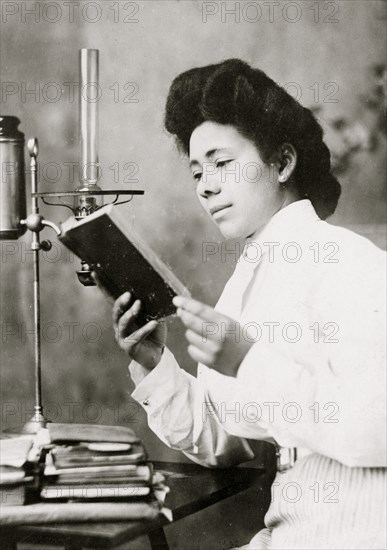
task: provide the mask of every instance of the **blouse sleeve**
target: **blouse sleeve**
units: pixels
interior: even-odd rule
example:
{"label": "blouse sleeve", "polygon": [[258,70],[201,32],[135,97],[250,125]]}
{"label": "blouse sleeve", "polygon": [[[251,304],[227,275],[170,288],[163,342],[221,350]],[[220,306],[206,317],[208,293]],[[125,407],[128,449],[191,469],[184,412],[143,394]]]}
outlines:
{"label": "blouse sleeve", "polygon": [[165,348],[162,359],[155,369],[145,376],[142,366],[133,360],[129,367],[130,373],[137,386],[131,396],[142,405],[147,413],[149,426],[164,443],[174,449],[182,451],[193,461],[209,467],[226,467],[250,460],[254,458],[254,454],[248,442],[244,439],[228,433],[212,414],[208,414],[206,407],[201,405],[205,402],[203,387],[198,380],[180,368],[169,349]]}

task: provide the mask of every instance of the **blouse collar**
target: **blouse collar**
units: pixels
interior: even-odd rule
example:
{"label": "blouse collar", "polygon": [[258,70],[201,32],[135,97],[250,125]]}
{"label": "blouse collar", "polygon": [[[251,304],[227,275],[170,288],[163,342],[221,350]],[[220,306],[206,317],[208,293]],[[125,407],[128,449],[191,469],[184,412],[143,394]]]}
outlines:
{"label": "blouse collar", "polygon": [[261,257],[265,252],[269,251],[269,247],[268,243],[280,243],[292,241],[296,235],[300,235],[300,233],[307,224],[315,222],[321,221],[309,199],[304,199],[294,202],[283,208],[273,215],[265,226],[256,231],[253,235],[246,239],[244,247],[240,258],[243,264],[248,264],[254,268],[260,260],[257,255],[257,261],[252,261],[252,257],[247,250],[254,247],[262,253]]}

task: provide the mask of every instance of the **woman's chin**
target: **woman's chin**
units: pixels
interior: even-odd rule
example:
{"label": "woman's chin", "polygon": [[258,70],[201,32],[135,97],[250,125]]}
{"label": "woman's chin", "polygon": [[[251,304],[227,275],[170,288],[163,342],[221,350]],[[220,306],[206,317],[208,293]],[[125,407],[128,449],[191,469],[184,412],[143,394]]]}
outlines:
{"label": "woman's chin", "polygon": [[237,226],[230,223],[221,223],[217,224],[219,230],[225,239],[241,239],[245,236],[242,228],[237,227]]}

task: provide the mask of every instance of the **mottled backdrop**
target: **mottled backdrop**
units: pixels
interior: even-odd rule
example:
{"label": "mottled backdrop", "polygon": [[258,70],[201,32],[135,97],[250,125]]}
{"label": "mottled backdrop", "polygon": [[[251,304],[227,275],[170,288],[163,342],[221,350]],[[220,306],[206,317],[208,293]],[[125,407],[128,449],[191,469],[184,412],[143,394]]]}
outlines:
{"label": "mottled backdrop", "polygon": [[[344,193],[332,222],[353,227],[385,248],[385,137],[381,123],[385,106],[385,42],[386,2],[368,0],[275,2],[127,1],[1,1],[1,115],[18,115],[25,137],[38,136],[40,144],[40,190],[74,189],[77,184],[78,138],[78,48],[99,48],[101,81],[100,114],[100,153],[103,188],[143,188],[146,193],[125,207],[135,226],[192,291],[194,297],[214,305],[235,263],[236,253],[221,255],[221,235],[200,209],[186,161],[177,154],[173,141],[163,130],[163,111],[168,88],[173,78],[183,70],[236,56],[265,71],[305,105],[314,108],[325,129],[328,143],[332,148]],[[169,450],[147,429],[144,415],[130,398],[132,387],[126,368],[128,360],[115,345],[111,325],[111,306],[97,289],[82,288],[75,274],[78,263],[47,230],[42,234],[54,241],[53,250],[42,255],[43,386],[47,417],[55,421],[119,423],[132,426],[143,437],[152,458],[182,460],[180,455]],[[32,263],[29,234],[19,241],[1,243],[1,271],[2,354],[1,361],[2,429],[22,423],[31,415],[33,401],[33,364]],[[201,514],[198,522],[187,521],[178,529],[171,527],[168,533],[173,548],[222,548],[246,541],[256,530],[256,495],[251,494],[242,508],[243,498],[234,499],[234,506],[226,505]],[[182,327],[177,320],[170,320],[169,344],[185,367],[193,372],[195,366],[186,353]],[[64,222],[70,210],[42,205],[41,210],[47,218]],[[205,243],[213,243],[218,252],[206,259],[202,253]],[[230,242],[227,250],[237,250],[238,243]],[[240,504],[237,521],[233,511]]]}

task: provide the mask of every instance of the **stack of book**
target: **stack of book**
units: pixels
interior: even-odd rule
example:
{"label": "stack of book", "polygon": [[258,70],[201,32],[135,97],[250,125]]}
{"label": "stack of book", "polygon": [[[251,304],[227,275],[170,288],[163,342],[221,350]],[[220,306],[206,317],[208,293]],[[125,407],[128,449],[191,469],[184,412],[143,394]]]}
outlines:
{"label": "stack of book", "polygon": [[97,501],[130,499],[135,501],[152,499],[155,489],[159,488],[163,480],[154,478],[151,464],[147,459],[147,455],[143,445],[131,429],[115,426],[109,426],[52,424],[47,426],[52,444],[46,457],[41,493],[41,499],[53,501]]}
{"label": "stack of book", "polygon": [[0,440],[0,484],[1,506],[13,506],[22,505],[27,502],[29,492],[32,494],[37,485],[38,463],[38,458],[33,445],[33,436],[21,436]]}
{"label": "stack of book", "polygon": [[3,526],[30,524],[47,524],[63,522],[95,522],[155,519],[161,514],[171,520],[171,512],[165,507],[164,502],[168,489],[164,484],[164,479],[159,472],[154,473],[142,443],[130,428],[116,426],[48,423],[46,428],[42,428],[35,436],[1,440],[0,486],[2,502],[0,509],[0,521]]}

